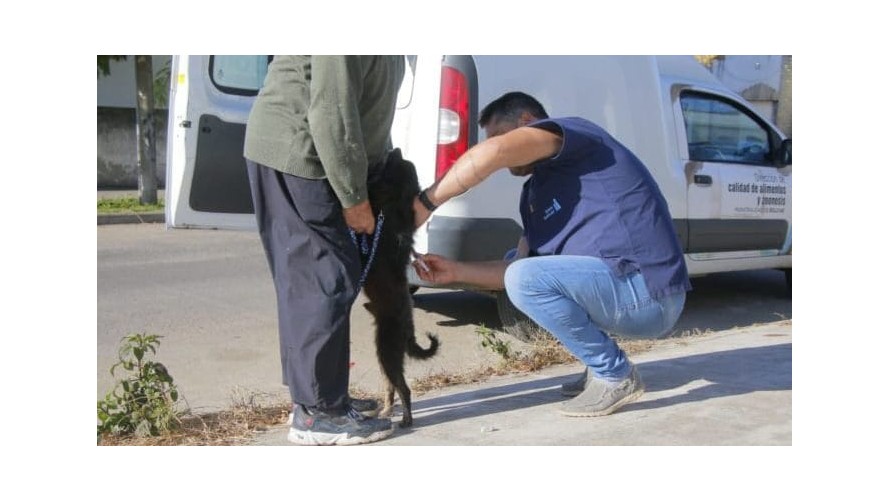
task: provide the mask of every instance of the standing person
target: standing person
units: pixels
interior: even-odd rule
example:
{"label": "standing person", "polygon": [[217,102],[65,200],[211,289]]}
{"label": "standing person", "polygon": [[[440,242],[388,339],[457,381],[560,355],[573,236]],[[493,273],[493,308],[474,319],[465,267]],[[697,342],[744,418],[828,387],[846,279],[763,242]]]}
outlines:
{"label": "standing person", "polygon": [[397,95],[404,73],[404,56],[275,56],[250,114],[247,125],[244,150],[258,227],[276,289],[283,380],[289,389],[293,405],[293,420],[287,439],[298,444],[354,444],[377,441],[392,434],[391,420],[367,417],[359,412],[376,409],[376,402],[348,398],[350,309],[359,291],[360,257],[348,230],[371,235],[376,227],[367,194],[367,179],[391,147],[390,134]]}
{"label": "standing person", "polygon": [[492,102],[481,112],[480,123],[489,138],[464,153],[442,179],[420,193],[415,202],[416,224],[419,228],[439,205],[477,185],[496,170],[507,167],[516,176],[531,176],[524,184],[520,202],[523,230],[514,261],[456,262],[437,255],[420,256],[414,267],[421,278],[437,284],[468,283],[491,290],[505,289],[513,305],[554,336],[587,367],[579,379],[563,385],[563,393],[574,398],[564,403],[559,412],[571,416],[599,416],[609,414],[640,397],[645,389],[637,369],[607,332],[632,337],[657,337],[672,328],[684,307],[686,292],[691,289],[683,256],[664,197],[649,172],[638,158],[599,126],[580,118],[549,118],[542,105],[529,95],[513,91]]}

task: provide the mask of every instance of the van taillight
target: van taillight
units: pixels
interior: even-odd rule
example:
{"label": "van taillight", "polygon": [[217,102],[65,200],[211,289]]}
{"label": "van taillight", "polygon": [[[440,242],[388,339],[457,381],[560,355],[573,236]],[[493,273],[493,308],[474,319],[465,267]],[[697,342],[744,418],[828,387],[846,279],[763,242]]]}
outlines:
{"label": "van taillight", "polygon": [[436,180],[441,179],[459,157],[468,149],[469,115],[469,93],[467,80],[464,74],[449,66],[443,66],[441,76],[437,156],[436,167]]}

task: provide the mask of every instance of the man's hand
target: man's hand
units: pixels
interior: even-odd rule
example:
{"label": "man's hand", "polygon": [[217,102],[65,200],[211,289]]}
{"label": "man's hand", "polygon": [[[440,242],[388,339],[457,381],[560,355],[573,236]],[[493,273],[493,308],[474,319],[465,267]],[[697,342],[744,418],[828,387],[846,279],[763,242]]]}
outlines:
{"label": "man's hand", "polygon": [[425,281],[437,284],[448,284],[457,281],[457,270],[459,263],[450,260],[441,256],[433,254],[419,255],[415,254],[415,260],[412,264],[419,277]]}
{"label": "man's hand", "polygon": [[375,229],[375,221],[370,203],[367,200],[352,207],[343,209],[343,214],[347,225],[357,233],[364,234],[373,234]]}

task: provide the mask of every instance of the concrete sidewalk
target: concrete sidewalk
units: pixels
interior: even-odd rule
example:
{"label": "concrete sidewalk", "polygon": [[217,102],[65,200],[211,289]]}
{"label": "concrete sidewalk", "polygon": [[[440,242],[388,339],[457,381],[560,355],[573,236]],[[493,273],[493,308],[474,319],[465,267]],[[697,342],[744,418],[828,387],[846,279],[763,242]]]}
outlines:
{"label": "concrete sidewalk", "polygon": [[[531,374],[499,377],[481,384],[452,387],[426,394],[416,399],[414,406],[414,427],[404,430],[398,427],[390,438],[371,445],[377,446],[398,445],[792,445],[792,353],[791,320],[778,322],[671,341],[651,351],[633,358],[646,385],[646,393],[637,401],[609,416],[594,418],[569,418],[557,413],[560,403],[567,399],[559,393],[559,386],[575,377],[581,371],[581,366],[562,366]],[[282,425],[259,435],[250,445],[287,445],[287,425]]]}

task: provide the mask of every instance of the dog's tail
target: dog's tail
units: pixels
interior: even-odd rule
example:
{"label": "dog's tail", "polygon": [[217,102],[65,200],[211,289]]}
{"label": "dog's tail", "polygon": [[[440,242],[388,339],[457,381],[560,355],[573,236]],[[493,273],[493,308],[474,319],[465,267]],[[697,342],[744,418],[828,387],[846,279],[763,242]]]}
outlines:
{"label": "dog's tail", "polygon": [[408,344],[407,353],[411,358],[420,359],[428,359],[436,354],[439,346],[439,341],[436,335],[428,333],[426,334],[430,341],[430,346],[425,349],[420,347],[416,342],[416,338],[412,337]]}

